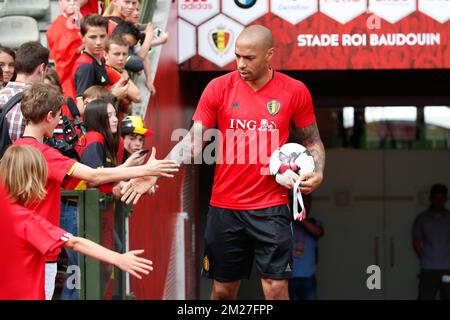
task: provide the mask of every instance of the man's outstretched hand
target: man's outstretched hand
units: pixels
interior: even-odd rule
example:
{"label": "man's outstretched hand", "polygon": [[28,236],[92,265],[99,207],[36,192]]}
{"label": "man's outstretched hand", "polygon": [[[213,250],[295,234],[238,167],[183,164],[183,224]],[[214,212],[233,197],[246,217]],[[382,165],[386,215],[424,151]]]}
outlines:
{"label": "man's outstretched hand", "polygon": [[157,177],[151,176],[147,176],[147,177],[132,179],[122,188],[121,193],[122,194],[121,201],[127,204],[131,204],[136,205],[142,195],[147,194],[152,194],[156,191],[157,185],[156,186]]}
{"label": "man's outstretched hand", "polygon": [[145,175],[161,177],[163,176],[165,177],[172,178],[174,177],[173,173],[179,172],[179,165],[176,161],[172,160],[156,160],[156,150],[153,146],[150,157],[145,165],[149,170],[146,170],[147,173]]}
{"label": "man's outstretched hand", "polygon": [[127,204],[137,204],[141,196],[145,194],[151,195],[155,194],[158,187],[156,184],[158,177],[162,177],[173,178],[175,173],[179,171],[179,164],[173,160],[157,160],[155,156],[156,154],[156,149],[152,147],[152,152],[150,157],[146,164],[147,167],[152,168],[152,172],[150,175],[138,178],[132,179],[121,188],[121,201]]}

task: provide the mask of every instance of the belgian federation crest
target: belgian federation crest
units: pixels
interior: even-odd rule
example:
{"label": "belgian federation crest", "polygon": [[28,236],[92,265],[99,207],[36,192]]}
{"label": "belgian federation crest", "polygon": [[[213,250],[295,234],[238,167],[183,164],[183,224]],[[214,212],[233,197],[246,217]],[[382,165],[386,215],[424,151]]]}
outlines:
{"label": "belgian federation crest", "polygon": [[271,99],[266,105],[266,107],[269,113],[273,116],[274,116],[279,112],[281,108],[281,104],[278,100],[274,99]]}
{"label": "belgian federation crest", "polygon": [[222,25],[219,25],[219,26],[211,31],[210,30],[209,39],[210,44],[214,51],[218,53],[219,54],[225,54],[230,48],[232,43],[233,33],[231,30]]}

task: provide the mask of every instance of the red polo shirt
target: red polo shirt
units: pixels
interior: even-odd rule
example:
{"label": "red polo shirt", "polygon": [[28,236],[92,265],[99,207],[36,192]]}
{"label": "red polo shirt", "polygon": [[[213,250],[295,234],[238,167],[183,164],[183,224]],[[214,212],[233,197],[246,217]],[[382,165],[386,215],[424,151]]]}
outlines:
{"label": "red polo shirt", "polygon": [[[312,99],[307,87],[301,82],[275,71],[273,78],[264,86],[255,92],[246,82],[241,79],[240,74],[236,71],[212,80],[205,89],[198,104],[193,120],[211,128],[218,128],[223,138],[219,140],[214,181],[210,204],[218,207],[239,210],[249,210],[260,209],[288,203],[288,194],[287,189],[278,184],[269,173],[268,165],[272,152],[287,142],[291,123],[300,128],[307,127],[315,122]],[[205,148],[204,156],[210,152]]]}

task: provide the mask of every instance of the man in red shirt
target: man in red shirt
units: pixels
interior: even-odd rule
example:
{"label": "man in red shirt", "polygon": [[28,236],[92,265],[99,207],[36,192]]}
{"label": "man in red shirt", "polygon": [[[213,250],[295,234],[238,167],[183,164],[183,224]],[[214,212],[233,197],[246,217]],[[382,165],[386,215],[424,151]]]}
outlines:
{"label": "man in red shirt", "polygon": [[[288,299],[288,280],[291,276],[292,262],[292,233],[290,228],[291,218],[288,208],[288,190],[278,184],[269,173],[268,166],[269,158],[273,151],[287,142],[292,123],[302,143],[310,152],[315,160],[315,172],[300,176],[302,193],[309,194],[322,183],[325,160],[324,149],[315,120],[311,95],[304,84],[272,69],[269,64],[274,53],[272,31],[262,26],[254,25],[245,29],[237,38],[235,52],[238,70],[212,80],[204,90],[193,118],[194,124],[189,133],[170,153],[167,158],[176,160],[180,163],[187,163],[200,152],[206,141],[202,141],[203,133],[209,128],[219,128],[216,168],[205,237],[205,255],[203,259],[203,274],[214,279],[211,299],[236,299],[241,279],[249,277],[254,257],[260,279],[266,299]],[[123,199],[136,200],[154,184],[156,179],[133,179],[123,190]]]}
{"label": "man in red shirt", "polygon": [[[95,185],[99,185],[111,182],[115,182],[148,175],[163,175],[169,177],[174,177],[169,173],[178,171],[176,161],[156,160],[153,153],[148,162],[142,166],[131,167],[103,168],[93,169],[64,156],[58,151],[43,143],[44,137],[51,137],[59,121],[61,112],[61,106],[64,100],[56,87],[42,83],[36,83],[24,92],[21,107],[23,116],[27,123],[23,137],[15,142],[15,145],[31,145],[38,149],[44,156],[47,162],[49,175],[46,186],[47,196],[41,201],[34,204],[29,207],[51,223],[58,226],[60,222],[60,213],[61,195],[60,188],[66,176],[84,180]],[[50,255],[46,257],[48,263],[54,263],[57,255]]]}

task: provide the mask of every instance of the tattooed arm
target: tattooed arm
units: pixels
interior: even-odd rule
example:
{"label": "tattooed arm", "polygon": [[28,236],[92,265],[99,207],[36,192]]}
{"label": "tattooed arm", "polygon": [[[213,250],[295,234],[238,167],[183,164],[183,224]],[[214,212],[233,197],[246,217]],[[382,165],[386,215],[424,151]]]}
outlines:
{"label": "tattooed arm", "polygon": [[206,131],[207,127],[202,125],[200,122],[194,122],[194,123],[189,132],[172,150],[167,156],[166,159],[171,160],[176,160],[180,164],[190,164],[192,159],[195,159],[201,152],[206,141],[206,138],[203,142],[203,133]]}
{"label": "tattooed arm", "polygon": [[[195,121],[189,132],[172,150],[166,157],[167,160],[175,160],[180,164],[190,164],[192,159],[194,159],[200,154],[207,139],[203,139],[203,133],[208,128],[200,123]],[[157,187],[156,183],[157,181],[157,177],[147,176],[149,177],[144,177],[130,180],[121,190],[122,196],[121,200],[129,204],[131,203],[136,204],[143,194],[147,194],[151,195],[155,193]]]}
{"label": "tattooed arm", "polygon": [[316,122],[304,128],[296,128],[296,136],[298,136],[301,141],[302,145],[306,147],[311,154],[314,159],[315,165],[315,172],[303,175],[299,178],[301,179],[300,190],[303,193],[308,194],[312,192],[319,187],[322,182],[325,163],[325,152],[323,144],[321,140],[320,136]]}

